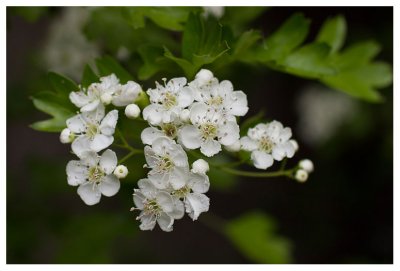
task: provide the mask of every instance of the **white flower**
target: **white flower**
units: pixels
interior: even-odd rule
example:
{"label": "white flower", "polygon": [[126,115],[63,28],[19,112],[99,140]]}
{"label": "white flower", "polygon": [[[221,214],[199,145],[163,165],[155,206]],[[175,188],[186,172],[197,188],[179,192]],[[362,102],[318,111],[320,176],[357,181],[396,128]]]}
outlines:
{"label": "white flower", "polygon": [[117,177],[113,173],[114,170],[117,164],[117,158],[115,152],[107,149],[100,157],[94,152],[86,152],[79,161],[75,160],[70,161],[67,165],[67,169],[66,170],[68,178],[68,184],[72,186],[79,186],[77,191],[82,200],[88,205],[93,205],[99,202],[102,194],[105,196],[110,197],[114,195],[119,191],[120,183]]}
{"label": "white flower", "polygon": [[201,103],[197,103],[191,107],[191,111],[190,118],[193,125],[187,125],[182,128],[179,133],[180,140],[185,147],[189,149],[196,149],[200,147],[200,151],[206,156],[210,157],[221,151],[221,145],[230,145],[239,139],[239,127],[235,122],[224,119],[220,112],[216,111],[206,105]]}
{"label": "white flower", "polygon": [[310,173],[313,172],[314,168],[313,162],[311,160],[307,159],[304,159],[299,162],[299,167],[304,170],[308,172],[306,173]]}
{"label": "white flower", "polygon": [[180,189],[173,192],[173,194],[175,197],[183,199],[185,204],[186,213],[194,220],[196,220],[200,214],[209,210],[209,199],[205,194],[209,189],[210,184],[208,176],[204,174],[198,173],[189,173],[186,185]]}
{"label": "white flower", "polygon": [[262,169],[266,169],[272,165],[274,160],[281,161],[285,157],[291,158],[294,155],[295,147],[289,140],[292,135],[291,128],[284,128],[280,122],[276,121],[273,121],[267,124],[259,124],[248,130],[247,136],[241,137],[241,142],[243,150],[251,151],[251,158],[256,168]]}
{"label": "white flower", "polygon": [[112,100],[112,104],[116,106],[126,106],[133,103],[138,97],[139,95],[142,91],[142,89],[140,85],[133,81],[128,81],[126,84],[119,87],[116,90],[113,94]]}
{"label": "white flower", "polygon": [[117,178],[121,179],[126,177],[128,173],[128,171],[127,167],[123,165],[120,165],[116,167],[113,173],[113,174],[118,177]]}
{"label": "white flower", "polygon": [[74,153],[79,157],[86,151],[91,151],[98,152],[106,148],[112,144],[114,139],[113,135],[114,133],[118,118],[118,110],[111,110],[105,117],[104,107],[100,106],[96,110],[79,114],[71,118],[66,121],[67,126],[76,136],[76,137],[71,146]]}
{"label": "white flower", "polygon": [[185,184],[185,177],[189,171],[188,158],[186,153],[180,145],[166,137],[160,137],[153,142],[152,147],[146,146],[144,149],[145,158],[148,166],[151,170],[148,174],[149,180],[159,189],[166,189],[170,185],[175,189],[181,189]]}
{"label": "white flower", "polygon": [[179,117],[182,122],[189,122],[190,120],[190,110],[186,109],[182,110]]}
{"label": "white flower", "polygon": [[75,134],[71,132],[71,130],[67,128],[63,129],[63,130],[60,135],[60,142],[64,144],[70,143],[74,140],[75,136]]}
{"label": "white flower", "polygon": [[206,70],[201,70],[196,76],[195,80],[188,84],[194,93],[196,101],[201,102],[216,109],[221,111],[224,117],[232,121],[236,121],[235,116],[244,116],[248,112],[247,97],[243,91],[234,91],[232,83],[227,80],[225,80],[219,83],[210,71]]}
{"label": "white flower", "polygon": [[125,114],[128,118],[133,119],[139,117],[141,111],[140,110],[139,106],[138,106],[135,104],[129,104],[125,109]]}
{"label": "white flower", "polygon": [[225,146],[225,149],[230,152],[236,152],[240,151],[241,147],[241,145],[240,140],[237,140],[236,142],[230,145]]}
{"label": "white flower", "polygon": [[299,149],[299,146],[297,141],[293,139],[289,140],[289,141],[293,146],[296,153]]}
{"label": "white flower", "polygon": [[149,89],[147,92],[149,96],[151,104],[144,108],[143,113],[143,118],[153,125],[157,125],[161,123],[167,123],[171,122],[174,118],[179,117],[181,110],[188,106],[192,104],[194,98],[191,90],[186,86],[186,78],[180,77],[182,78],[174,78],[170,80],[167,84],[163,86],[156,82],[156,89]]}
{"label": "white flower", "polygon": [[205,174],[209,169],[209,165],[206,161],[202,159],[199,159],[194,162],[193,162],[192,166],[192,170],[190,170],[194,173],[196,173]]}
{"label": "white flower", "polygon": [[179,219],[183,217],[184,213],[184,205],[179,199],[173,198],[168,192],[157,189],[149,179],[142,179],[138,181],[139,189],[134,189],[133,200],[136,207],[131,209],[132,210],[138,209],[142,211],[137,218],[141,220],[140,230],[152,230],[157,222],[162,230],[168,232],[173,230],[174,219]]}
{"label": "white flower", "polygon": [[223,6],[204,6],[203,8],[204,12],[204,16],[207,17],[210,15],[211,15],[218,19],[222,17],[224,15],[225,7]]}
{"label": "white flower", "polygon": [[300,170],[297,170],[295,174],[295,178],[297,181],[302,183],[307,181],[308,177],[308,172],[302,169],[298,169]]}
{"label": "white flower", "polygon": [[155,126],[148,127],[143,130],[141,134],[141,139],[143,143],[144,144],[148,145],[152,145],[154,140],[155,140],[160,137],[167,137],[173,140],[176,139],[177,136],[183,124],[180,118],[174,117],[172,121],[168,123],[162,123],[158,125],[160,127],[153,127]]}
{"label": "white flower", "polygon": [[109,102],[107,97],[112,94],[120,88],[119,79],[113,74],[105,77],[100,78],[101,83],[93,83],[88,87],[87,92],[83,90],[76,92],[71,92],[69,96],[72,103],[79,107],[82,112],[86,112],[95,110],[98,106],[102,105],[102,101]]}

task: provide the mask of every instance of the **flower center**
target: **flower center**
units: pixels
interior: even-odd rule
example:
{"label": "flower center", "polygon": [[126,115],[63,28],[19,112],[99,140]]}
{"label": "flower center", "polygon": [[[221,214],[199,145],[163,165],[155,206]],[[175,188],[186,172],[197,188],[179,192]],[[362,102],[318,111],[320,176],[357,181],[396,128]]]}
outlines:
{"label": "flower center", "polygon": [[200,127],[201,132],[202,130],[202,137],[205,139],[214,139],[217,135],[217,126],[214,124],[207,122],[209,123],[202,124]]}
{"label": "flower center", "polygon": [[105,174],[102,169],[98,166],[93,167],[89,168],[89,172],[88,177],[89,181],[95,184],[100,184],[102,180],[105,175]]}
{"label": "flower center", "polygon": [[177,103],[176,96],[170,92],[169,91],[165,93],[163,101],[163,104],[166,109],[170,109],[176,105]]}
{"label": "flower center", "polygon": [[222,97],[218,95],[219,96],[212,97],[208,100],[208,104],[211,105],[218,106],[222,104],[223,103],[223,99]]}
{"label": "flower center", "polygon": [[185,186],[178,190],[175,190],[173,193],[176,197],[181,198],[185,198],[188,193],[190,192],[190,188],[189,187],[185,185]]}
{"label": "flower center", "polygon": [[165,135],[172,139],[174,139],[177,135],[177,128],[174,124],[168,123],[163,125],[162,124],[162,129]]}
{"label": "flower center", "polygon": [[271,152],[274,145],[274,143],[269,139],[271,138],[263,136],[260,140],[259,142],[259,146],[260,150],[265,151],[265,152],[269,153]]}
{"label": "flower center", "polygon": [[86,132],[86,136],[90,138],[91,139],[92,139],[98,134],[99,130],[99,128],[97,124],[89,123],[87,125]]}
{"label": "flower center", "polygon": [[168,156],[164,156],[159,160],[158,167],[158,171],[161,172],[167,172],[171,170],[174,166],[174,164],[170,157]]}
{"label": "flower center", "polygon": [[157,217],[161,214],[162,210],[161,206],[153,199],[154,200],[147,200],[144,204],[144,206],[143,211],[145,215],[154,215]]}

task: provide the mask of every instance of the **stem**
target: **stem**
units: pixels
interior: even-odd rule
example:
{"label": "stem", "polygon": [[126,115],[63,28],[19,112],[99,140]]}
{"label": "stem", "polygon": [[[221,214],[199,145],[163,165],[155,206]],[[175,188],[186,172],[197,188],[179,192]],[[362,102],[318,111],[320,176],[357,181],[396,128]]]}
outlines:
{"label": "stem", "polygon": [[291,177],[292,173],[293,173],[293,169],[285,170],[281,170],[273,172],[255,172],[238,170],[225,167],[220,167],[218,168],[225,172],[233,175],[249,177],[256,177],[260,178],[267,177],[273,177],[284,176]]}
{"label": "stem", "polygon": [[127,160],[132,156],[139,153],[143,153],[142,152],[141,150],[132,149],[134,150],[130,150],[132,151],[130,152],[125,156],[118,161],[118,164],[120,164]]}

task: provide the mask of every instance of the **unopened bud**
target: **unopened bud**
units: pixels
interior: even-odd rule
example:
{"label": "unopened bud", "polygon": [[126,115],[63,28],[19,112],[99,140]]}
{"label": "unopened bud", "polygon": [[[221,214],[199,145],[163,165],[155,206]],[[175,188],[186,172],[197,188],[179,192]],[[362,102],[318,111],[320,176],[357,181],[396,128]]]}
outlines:
{"label": "unopened bud", "polygon": [[309,173],[313,172],[314,168],[313,162],[311,160],[307,159],[304,159],[299,162],[299,167],[303,169]]}
{"label": "unopened bud", "polygon": [[141,111],[139,107],[135,104],[129,104],[125,109],[125,114],[128,118],[133,119],[137,118],[140,114]]}
{"label": "unopened bud", "polygon": [[180,116],[179,116],[181,121],[184,122],[189,122],[190,116],[190,111],[187,109],[185,109],[181,111]]}
{"label": "unopened bud", "polygon": [[114,174],[117,178],[121,179],[126,177],[128,173],[128,171],[127,167],[123,165],[120,165],[116,167],[113,173],[114,173]]}
{"label": "unopened bud", "polygon": [[102,94],[100,98],[102,103],[106,105],[110,104],[112,100],[113,97],[112,96],[110,93],[106,93]]}
{"label": "unopened bud", "polygon": [[61,143],[65,144],[70,143],[74,140],[75,136],[75,134],[71,132],[71,130],[67,128],[63,129],[63,130],[60,135],[60,139]]}
{"label": "unopened bud", "polygon": [[307,181],[308,177],[308,172],[302,169],[298,169],[300,170],[297,170],[295,174],[295,178],[298,182],[303,183]]}
{"label": "unopened bud", "polygon": [[192,165],[192,172],[195,173],[205,174],[209,169],[209,165],[206,161],[202,159],[197,159]]}

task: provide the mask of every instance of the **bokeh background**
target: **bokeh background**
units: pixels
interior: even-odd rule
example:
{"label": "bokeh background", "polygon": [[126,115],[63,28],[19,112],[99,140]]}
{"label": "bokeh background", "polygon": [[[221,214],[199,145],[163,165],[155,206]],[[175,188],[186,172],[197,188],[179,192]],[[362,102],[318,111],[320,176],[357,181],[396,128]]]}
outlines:
{"label": "bokeh background", "polygon": [[[262,109],[266,118],[279,120],[293,129],[294,136],[300,144],[300,151],[289,165],[294,165],[300,157],[313,159],[316,168],[307,183],[301,184],[285,178],[257,179],[238,178],[215,171],[211,171],[210,212],[194,224],[188,217],[176,222],[173,233],[165,233],[157,228],[151,232],[139,232],[135,215],[129,212],[132,202],[131,195],[137,179],[144,176],[140,157],[128,164],[132,173],[115,197],[102,199],[100,204],[91,207],[84,205],[76,193],[76,188],[68,186],[66,181],[65,166],[73,157],[68,146],[60,144],[58,134],[38,132],[30,128],[29,124],[47,117],[33,107],[30,96],[47,88],[46,74],[50,69],[79,81],[85,64],[106,53],[114,56],[129,69],[136,57],[125,47],[114,46],[115,37],[101,40],[95,32],[104,30],[94,29],[94,23],[108,19],[101,14],[92,15],[93,9],[73,8],[18,8],[8,7],[7,12],[7,263],[253,263],[257,262],[225,234],[222,225],[245,214],[255,211],[264,215],[272,226],[270,242],[264,247],[266,256],[273,258],[282,249],[287,263],[393,263],[393,93],[391,87],[381,90],[386,101],[376,104],[364,102],[328,88],[316,82],[269,70],[265,68],[236,64],[227,71],[216,72],[217,77],[231,80],[236,88],[247,91],[250,109],[248,116],[255,115]],[[393,47],[393,9],[389,7],[275,7],[261,10],[259,16],[249,24],[249,28],[261,29],[267,36],[294,12],[301,12],[312,20],[310,37],[314,37],[325,18],[339,14],[345,15],[349,34],[345,44],[372,38],[383,46],[378,59],[392,63]],[[255,229],[246,224],[241,230],[244,238]],[[148,87],[153,86],[150,81],[142,83]],[[120,29],[115,31],[117,42]],[[161,76],[151,80],[160,80]]]}

